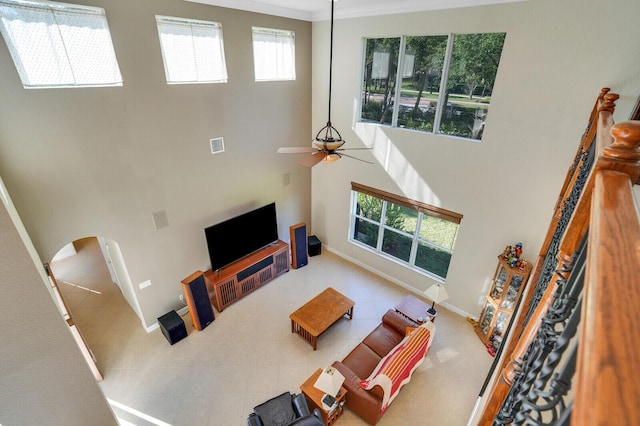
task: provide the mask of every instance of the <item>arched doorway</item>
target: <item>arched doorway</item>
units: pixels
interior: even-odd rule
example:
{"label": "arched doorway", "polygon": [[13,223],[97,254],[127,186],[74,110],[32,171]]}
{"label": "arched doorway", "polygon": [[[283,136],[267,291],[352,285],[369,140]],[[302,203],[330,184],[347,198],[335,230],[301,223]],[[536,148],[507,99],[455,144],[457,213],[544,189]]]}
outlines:
{"label": "arched doorway", "polygon": [[59,292],[70,315],[100,372],[108,368],[113,357],[118,355],[113,343],[123,328],[129,328],[140,323],[136,299],[117,243],[102,237],[88,237],[73,241],[61,249],[49,264],[49,268],[56,281]]}

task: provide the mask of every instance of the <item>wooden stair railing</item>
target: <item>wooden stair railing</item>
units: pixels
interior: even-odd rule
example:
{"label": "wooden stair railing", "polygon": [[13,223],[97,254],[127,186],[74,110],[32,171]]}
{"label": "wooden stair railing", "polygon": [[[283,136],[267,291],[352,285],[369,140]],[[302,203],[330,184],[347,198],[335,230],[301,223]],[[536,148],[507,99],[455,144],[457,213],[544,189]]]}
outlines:
{"label": "wooden stair railing", "polygon": [[[598,96],[590,114],[589,120],[571,165],[568,171],[558,197],[547,233],[534,265],[518,316],[514,320],[513,329],[509,331],[513,338],[507,339],[494,364],[492,371],[496,370],[500,372],[487,398],[479,425],[491,425],[507,394],[522,361],[523,356],[537,331],[537,327],[531,328],[525,333],[525,328],[528,323],[539,324],[540,319],[546,312],[550,303],[550,298],[557,289],[553,284],[549,290],[548,285],[556,281],[555,271],[558,263],[562,264],[567,262],[570,254],[574,252],[577,247],[566,247],[560,249],[560,242],[565,232],[582,187],[575,183],[584,179],[584,175],[591,170],[593,158],[593,145],[596,135],[599,113],[602,108],[613,112],[618,95],[609,94],[610,88],[603,88]],[[548,301],[538,308],[542,299]]]}
{"label": "wooden stair railing", "polygon": [[[584,238],[590,223],[593,235],[588,238],[588,272],[581,323],[585,325],[580,335],[575,411],[569,408],[565,421],[574,413],[573,425],[601,424],[632,424],[628,422],[604,422],[599,423],[589,414],[594,398],[600,400],[605,393],[617,402],[609,401],[602,404],[602,421],[612,417],[611,407],[615,406],[634,414],[637,419],[640,388],[634,383],[626,383],[624,379],[630,377],[640,357],[632,353],[633,347],[630,342],[638,341],[638,335],[631,326],[634,311],[640,304],[640,272],[640,227],[631,188],[640,178],[640,122],[627,122],[613,126],[613,103],[619,96],[607,94],[608,89],[603,89],[595,106],[572,167],[565,179],[550,228],[534,270],[531,281],[538,284],[527,295],[510,339],[506,341],[507,347],[499,361],[501,368],[479,418],[478,425],[509,424],[512,417],[503,413],[496,422],[497,415],[506,399],[512,400],[521,396],[508,395],[514,379],[519,373],[528,350],[557,295],[559,283],[567,283],[571,270],[566,268]],[[558,264],[552,278],[545,282],[541,265],[554,249],[553,240],[557,234],[575,187],[578,165],[591,147],[597,161],[590,168],[586,183],[577,183],[584,187],[567,224],[557,251]],[[616,275],[628,283],[624,292],[619,292]],[[615,335],[628,340],[612,340],[612,327],[616,328]],[[590,383],[597,379],[604,386],[599,390]],[[618,346],[622,346],[620,357],[611,356]],[[616,304],[627,301],[628,313]],[[625,238],[626,244],[616,246],[616,238]],[[603,226],[606,230],[604,241],[600,230]],[[590,147],[595,135],[598,144]],[[626,264],[621,268],[618,259],[622,259]],[[631,359],[635,364],[623,364]],[[594,267],[599,272],[595,277]]]}
{"label": "wooden stair railing", "polygon": [[580,336],[572,425],[626,425],[637,424],[640,417],[640,383],[637,379],[637,369],[640,364],[640,352],[637,347],[640,337],[640,331],[635,323],[636,315],[640,306],[640,226],[637,207],[633,196],[632,187],[640,178],[640,121],[618,123],[611,128],[612,144],[604,148],[603,157],[597,162],[591,208],[588,251],[582,319],[582,330]]}

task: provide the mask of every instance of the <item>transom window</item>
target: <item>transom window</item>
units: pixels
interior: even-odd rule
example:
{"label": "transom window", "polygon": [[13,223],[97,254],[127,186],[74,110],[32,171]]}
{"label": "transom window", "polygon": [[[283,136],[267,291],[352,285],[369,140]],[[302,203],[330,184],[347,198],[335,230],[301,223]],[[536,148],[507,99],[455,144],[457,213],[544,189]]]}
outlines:
{"label": "transom window", "polygon": [[228,79],[224,51],[222,27],[220,23],[162,16],[156,16],[157,25],[165,70],[166,80],[168,84],[203,83],[226,83]]}
{"label": "transom window", "polygon": [[115,55],[104,9],[100,8],[45,1],[0,0],[0,28],[24,87],[35,88],[97,86],[122,86],[122,78]]}
{"label": "transom window", "polygon": [[407,36],[391,38],[365,39],[365,60],[362,79],[361,120],[409,129],[481,140],[506,33],[488,33],[484,34],[457,34],[433,36]]}
{"label": "transom window", "polygon": [[255,81],[296,80],[295,67],[295,33],[292,31],[264,28],[256,27],[252,27]]}
{"label": "transom window", "polygon": [[419,271],[438,281],[445,282],[462,215],[457,213],[382,191],[356,183],[352,183],[351,221],[349,240]]}

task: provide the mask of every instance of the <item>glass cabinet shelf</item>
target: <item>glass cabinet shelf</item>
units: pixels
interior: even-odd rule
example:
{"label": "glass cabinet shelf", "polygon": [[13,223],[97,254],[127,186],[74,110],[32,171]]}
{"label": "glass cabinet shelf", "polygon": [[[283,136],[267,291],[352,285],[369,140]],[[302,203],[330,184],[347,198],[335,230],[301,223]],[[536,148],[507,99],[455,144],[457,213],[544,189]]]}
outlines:
{"label": "glass cabinet shelf", "polygon": [[528,280],[531,270],[531,265],[527,262],[524,267],[510,266],[508,261],[501,254],[498,258],[498,264],[478,322],[475,329],[482,342],[495,351],[503,340],[511,318]]}
{"label": "glass cabinet shelf", "polygon": [[490,297],[496,301],[501,300],[504,289],[504,285],[506,281],[508,276],[508,272],[503,265],[499,265],[498,271],[496,273],[490,293]]}

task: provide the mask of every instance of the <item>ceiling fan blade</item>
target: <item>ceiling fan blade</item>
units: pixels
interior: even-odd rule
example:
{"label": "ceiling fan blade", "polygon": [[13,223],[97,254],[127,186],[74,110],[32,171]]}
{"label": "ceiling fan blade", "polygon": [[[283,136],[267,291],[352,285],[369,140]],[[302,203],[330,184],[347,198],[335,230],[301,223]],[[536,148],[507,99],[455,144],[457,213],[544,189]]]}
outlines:
{"label": "ceiling fan blade", "polygon": [[320,151],[316,148],[312,147],[282,147],[277,150],[277,153],[286,154],[307,153],[314,153]]}
{"label": "ceiling fan blade", "polygon": [[374,148],[340,148],[335,150],[336,151],[353,150],[370,150]]}
{"label": "ceiling fan blade", "polygon": [[343,153],[340,153],[341,157],[342,156],[348,157],[365,163],[371,164],[375,164],[369,161],[363,160],[359,158]]}
{"label": "ceiling fan blade", "polygon": [[300,161],[299,162],[300,165],[307,167],[312,167],[319,163],[321,161],[326,157],[327,153],[323,152],[317,152],[312,155],[307,157]]}

